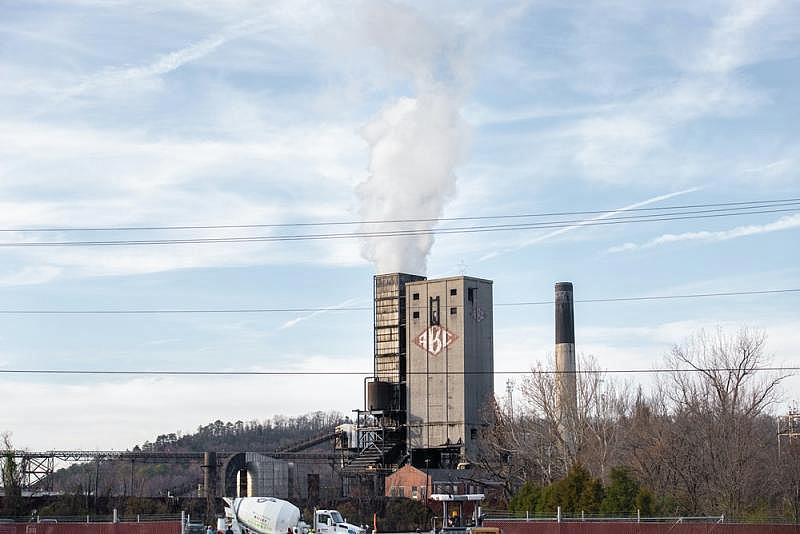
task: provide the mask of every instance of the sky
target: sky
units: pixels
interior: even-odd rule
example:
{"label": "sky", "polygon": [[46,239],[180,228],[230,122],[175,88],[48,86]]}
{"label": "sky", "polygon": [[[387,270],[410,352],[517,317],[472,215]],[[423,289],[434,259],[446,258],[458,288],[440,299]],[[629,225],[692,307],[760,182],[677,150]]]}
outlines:
{"label": "sky", "polygon": [[[787,1],[587,2],[410,2],[33,0],[0,2],[0,310],[326,308],[322,311],[222,314],[0,314],[0,370],[313,371],[319,374],[289,376],[59,375],[0,372],[0,431],[10,431],[14,445],[31,449],[126,449],[167,432],[191,432],[202,424],[334,410],[347,414],[363,404],[362,377],[328,371],[372,371],[372,275],[400,269],[435,277],[468,274],[494,280],[494,302],[548,301],[556,281],[573,281],[576,299],[800,289],[800,215],[797,208],[727,217],[603,225],[585,223],[600,214],[573,216],[568,227],[395,238],[98,246],[18,246],[45,242],[214,238],[381,230],[380,220],[479,217],[800,198],[800,92],[800,3]],[[670,349],[703,328],[733,332],[743,327],[762,329],[775,364],[800,366],[799,295],[791,292],[760,295],[576,304],[576,349],[610,370],[656,368]],[[494,308],[495,370],[518,373],[495,376],[496,394],[505,396],[507,380],[553,357],[553,309],[549,304]],[[357,226],[75,231],[67,229],[354,222]],[[799,400],[800,379],[786,380],[779,412]],[[410,226],[421,231],[457,223],[419,220]],[[653,385],[654,376],[634,375],[628,387]]]}

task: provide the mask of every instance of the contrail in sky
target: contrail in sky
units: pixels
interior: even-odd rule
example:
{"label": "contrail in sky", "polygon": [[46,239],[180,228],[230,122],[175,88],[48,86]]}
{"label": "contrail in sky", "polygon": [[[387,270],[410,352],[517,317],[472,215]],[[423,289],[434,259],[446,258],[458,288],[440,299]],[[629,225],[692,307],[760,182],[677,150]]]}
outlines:
{"label": "contrail in sky", "polygon": [[526,241],[512,248],[491,252],[481,257],[478,261],[484,261],[508,252],[512,252],[574,230],[593,222],[609,218],[619,213],[634,209],[682,195],[698,191],[703,187],[694,187],[689,189],[661,195],[607,212],[590,218],[585,219],[573,225],[558,229],[548,233],[536,237]]}
{"label": "contrail in sky", "polygon": [[356,303],[360,300],[356,298],[350,298],[336,305],[330,306],[320,310],[317,310],[309,314],[297,317],[285,322],[277,330],[283,330],[294,327],[301,322],[310,319],[328,312],[343,308]]}

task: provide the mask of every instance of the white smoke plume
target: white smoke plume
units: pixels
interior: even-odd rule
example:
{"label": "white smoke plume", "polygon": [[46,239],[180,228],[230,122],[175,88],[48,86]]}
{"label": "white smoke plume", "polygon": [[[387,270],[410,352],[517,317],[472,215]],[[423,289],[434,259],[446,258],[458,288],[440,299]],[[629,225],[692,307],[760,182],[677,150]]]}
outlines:
{"label": "white smoke plume", "polygon": [[[430,230],[436,226],[436,221],[392,224],[375,224],[368,221],[408,219],[434,219],[443,215],[445,206],[456,194],[456,168],[465,150],[469,130],[460,113],[460,77],[454,71],[461,66],[457,49],[448,46],[430,26],[415,13],[407,8],[385,3],[380,12],[374,12],[369,24],[377,30],[373,37],[390,62],[411,78],[415,94],[398,100],[385,108],[363,129],[362,134],[370,147],[369,177],[357,189],[360,204],[361,230],[371,232],[402,229]],[[402,271],[417,274],[427,274],[427,257],[435,240],[431,235],[363,238],[362,255],[374,264],[378,273]]]}

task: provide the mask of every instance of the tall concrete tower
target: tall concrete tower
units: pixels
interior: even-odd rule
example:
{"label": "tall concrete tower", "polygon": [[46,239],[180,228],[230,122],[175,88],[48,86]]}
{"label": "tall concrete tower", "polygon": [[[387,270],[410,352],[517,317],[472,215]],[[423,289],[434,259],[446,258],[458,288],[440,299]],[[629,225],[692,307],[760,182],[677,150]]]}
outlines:
{"label": "tall concrete tower", "polygon": [[461,276],[406,283],[407,318],[408,390],[408,444],[412,465],[421,468],[455,468],[459,463],[475,460],[478,450],[478,436],[485,419],[487,402],[493,395],[493,346],[492,281]]}
{"label": "tall concrete tower", "polygon": [[[576,359],[575,348],[573,292],[573,286],[571,282],[557,282],[555,286],[555,337],[556,379],[559,408],[559,413],[562,425],[570,438],[577,412]],[[568,439],[568,447],[572,440]]]}

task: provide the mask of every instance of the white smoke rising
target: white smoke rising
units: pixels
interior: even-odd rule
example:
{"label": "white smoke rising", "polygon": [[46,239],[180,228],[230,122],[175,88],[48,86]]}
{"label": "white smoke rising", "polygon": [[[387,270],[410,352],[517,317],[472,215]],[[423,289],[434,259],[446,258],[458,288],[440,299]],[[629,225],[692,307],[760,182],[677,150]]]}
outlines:
{"label": "white smoke rising", "polygon": [[[443,215],[445,205],[455,196],[457,178],[454,170],[462,158],[468,137],[468,128],[460,113],[459,83],[452,70],[460,65],[456,51],[442,42],[436,32],[413,12],[404,7],[388,4],[383,6],[384,11],[372,16],[370,23],[373,28],[384,28],[380,20],[389,19],[388,27],[395,31],[375,33],[374,41],[386,54],[391,63],[410,77],[416,93],[413,97],[403,97],[385,108],[363,129],[362,134],[370,147],[369,177],[357,188],[362,224],[361,230],[371,232],[404,229],[430,230],[437,225],[435,221],[398,224],[375,224],[368,221],[408,219],[434,219]],[[431,235],[363,238],[362,256],[375,264],[377,273],[400,271],[424,275],[427,270],[427,257],[435,240]],[[409,38],[416,44],[409,47]]]}
{"label": "white smoke rising", "polygon": [[[465,126],[455,102],[447,92],[434,90],[413,98],[402,98],[384,110],[364,128],[363,135],[370,145],[371,155],[369,168],[370,177],[358,187],[362,220],[432,219],[442,215],[446,202],[455,196],[456,188],[456,177],[454,169],[459,160],[465,140]],[[366,238],[362,245],[362,255],[375,264],[378,273],[401,271],[420,274],[426,273],[426,261],[434,240],[432,235],[419,235],[411,237]],[[400,227],[429,230],[435,226],[435,221],[425,221],[411,225],[363,224],[362,231],[377,231]]]}

